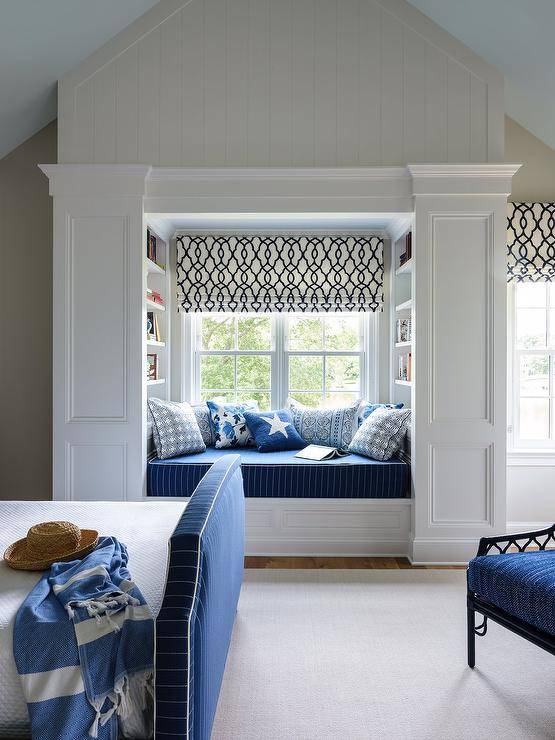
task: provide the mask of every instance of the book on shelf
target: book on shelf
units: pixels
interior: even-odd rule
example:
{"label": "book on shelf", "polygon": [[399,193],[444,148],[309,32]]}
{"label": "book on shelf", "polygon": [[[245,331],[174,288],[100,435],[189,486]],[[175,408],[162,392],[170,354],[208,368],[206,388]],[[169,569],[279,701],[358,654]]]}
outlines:
{"label": "book on shelf", "polygon": [[412,353],[407,354],[400,354],[398,358],[398,372],[397,379],[404,381],[412,381]]}
{"label": "book on shelf", "polygon": [[400,254],[399,261],[399,267],[400,267],[411,259],[412,255],[412,233],[409,231],[405,236],[405,248],[404,252]]}
{"label": "book on shelf", "polygon": [[404,319],[397,319],[396,324],[396,342],[398,343],[411,341],[411,318],[406,318]]}
{"label": "book on shelf", "polygon": [[147,299],[155,303],[164,306],[164,300],[160,293],[147,287],[146,295]]}
{"label": "book on shelf", "polygon": [[147,380],[158,380],[158,355],[155,353],[148,353],[147,356]]}
{"label": "book on shelf", "polygon": [[147,228],[147,258],[156,263],[157,247],[157,239],[155,235]]}
{"label": "book on shelf", "polygon": [[157,341],[157,342],[161,341],[161,334],[160,332],[158,318],[154,311],[147,311],[147,340]]}
{"label": "book on shelf", "polygon": [[306,447],[295,454],[294,456],[299,458],[318,461],[325,461],[343,457],[350,454],[348,451],[337,448],[311,444]]}

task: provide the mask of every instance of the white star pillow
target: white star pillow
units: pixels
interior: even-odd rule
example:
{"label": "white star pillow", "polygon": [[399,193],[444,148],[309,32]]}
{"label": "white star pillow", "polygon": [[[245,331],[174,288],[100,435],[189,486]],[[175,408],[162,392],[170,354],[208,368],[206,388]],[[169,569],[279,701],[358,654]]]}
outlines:
{"label": "white star pillow", "polygon": [[267,422],[270,426],[268,433],[269,436],[280,433],[286,438],[288,438],[288,434],[286,429],[291,423],[287,421],[283,421],[276,412],[271,418],[261,415],[260,418]]}

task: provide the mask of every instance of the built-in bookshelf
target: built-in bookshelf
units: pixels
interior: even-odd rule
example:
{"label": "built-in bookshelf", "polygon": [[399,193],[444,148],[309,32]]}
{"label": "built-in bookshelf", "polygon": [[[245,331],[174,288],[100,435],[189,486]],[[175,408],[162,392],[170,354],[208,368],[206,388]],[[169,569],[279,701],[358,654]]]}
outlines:
{"label": "built-in bookshelf", "polygon": [[169,372],[170,368],[169,349],[170,326],[167,308],[169,293],[169,275],[167,267],[169,262],[169,239],[162,229],[149,222],[145,233],[144,256],[145,285],[144,306],[146,347],[145,352],[145,376],[147,397],[154,396],[170,399]]}
{"label": "built-in bookshelf", "polygon": [[412,406],[412,388],[414,381],[414,318],[412,288],[412,274],[414,263],[411,226],[407,224],[406,228],[397,238],[392,240],[391,249],[391,384],[390,392],[392,402],[397,403],[401,402],[408,406]]}

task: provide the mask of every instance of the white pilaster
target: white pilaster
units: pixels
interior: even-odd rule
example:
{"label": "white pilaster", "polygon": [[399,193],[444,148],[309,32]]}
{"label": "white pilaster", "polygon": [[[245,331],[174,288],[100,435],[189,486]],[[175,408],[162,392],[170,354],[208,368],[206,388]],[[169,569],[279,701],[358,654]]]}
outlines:
{"label": "white pilaster", "polygon": [[53,499],[82,500],[129,500],[142,498],[145,472],[145,354],[143,205],[146,178],[150,170],[147,166],[50,165],[41,167],[50,180],[50,192],[54,199],[53,396]]}
{"label": "white pilaster", "polygon": [[517,165],[409,165],[415,199],[415,269],[413,273],[413,291],[416,322],[413,464],[414,500],[412,555],[413,562],[465,562],[475,554],[478,537],[506,531],[506,199]]}

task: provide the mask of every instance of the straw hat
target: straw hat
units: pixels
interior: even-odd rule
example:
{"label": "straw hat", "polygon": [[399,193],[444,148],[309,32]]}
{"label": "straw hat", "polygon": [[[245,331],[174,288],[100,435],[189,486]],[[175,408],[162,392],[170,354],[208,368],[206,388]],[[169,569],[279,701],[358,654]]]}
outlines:
{"label": "straw hat", "polygon": [[15,542],[8,547],[4,554],[4,560],[11,568],[23,570],[47,570],[54,562],[69,561],[82,558],[94,549],[98,541],[98,531],[81,529],[68,521],[53,521],[35,525],[30,528],[26,537]]}

